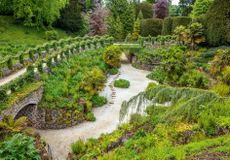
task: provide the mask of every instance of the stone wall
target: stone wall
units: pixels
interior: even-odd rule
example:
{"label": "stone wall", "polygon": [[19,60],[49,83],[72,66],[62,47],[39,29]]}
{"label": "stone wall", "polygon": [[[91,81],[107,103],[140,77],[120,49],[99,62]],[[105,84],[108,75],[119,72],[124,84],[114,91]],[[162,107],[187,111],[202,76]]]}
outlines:
{"label": "stone wall", "polygon": [[36,111],[37,105],[40,101],[42,97],[43,93],[43,87],[40,87],[40,88],[34,91],[28,96],[21,100],[15,103],[12,107],[7,109],[3,111],[2,112],[0,116],[0,122],[5,116],[12,115],[14,119],[20,111],[24,109],[23,108],[28,106],[29,105],[33,105],[35,108],[31,114],[34,116],[35,112],[34,113],[35,109]]}

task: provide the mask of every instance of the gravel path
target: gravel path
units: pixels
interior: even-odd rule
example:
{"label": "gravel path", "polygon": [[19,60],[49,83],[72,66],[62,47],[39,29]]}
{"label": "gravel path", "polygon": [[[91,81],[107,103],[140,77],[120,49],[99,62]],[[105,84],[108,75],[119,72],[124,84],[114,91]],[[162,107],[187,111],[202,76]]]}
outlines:
{"label": "gravel path", "polygon": [[[41,135],[43,139],[45,139],[50,146],[55,160],[62,160],[66,159],[67,155],[71,151],[70,147],[72,143],[81,138],[82,139],[91,138],[89,137],[95,138],[99,137],[103,133],[110,133],[116,129],[119,124],[119,114],[122,102],[129,99],[137,94],[142,91],[144,91],[150,81],[145,76],[149,73],[146,71],[138,70],[134,68],[130,65],[126,64],[121,67],[119,75],[109,77],[108,81],[104,90],[101,94],[109,98],[109,103],[103,107],[99,108],[94,108],[93,111],[95,115],[97,120],[94,122],[84,122],[76,126],[64,129],[56,130],[37,130]],[[130,88],[126,89],[122,89],[114,88],[111,85],[114,79],[118,79],[119,78],[126,79],[130,81]]]}
{"label": "gravel path", "polygon": [[0,86],[1,86],[13,80],[22,75],[26,72],[26,68],[24,68],[8,76],[1,79],[0,80]]}

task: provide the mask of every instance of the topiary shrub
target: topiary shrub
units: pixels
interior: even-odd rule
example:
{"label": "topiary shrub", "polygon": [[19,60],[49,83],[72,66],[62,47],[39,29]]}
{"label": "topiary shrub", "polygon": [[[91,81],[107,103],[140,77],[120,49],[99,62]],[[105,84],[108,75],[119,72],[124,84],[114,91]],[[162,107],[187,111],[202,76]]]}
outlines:
{"label": "topiary shrub", "polygon": [[152,18],[150,19],[145,19],[141,21],[141,36],[146,37],[150,35],[151,36],[156,36],[161,35],[162,28],[163,22],[163,20],[162,19]]}
{"label": "topiary shrub", "polygon": [[123,79],[118,79],[120,80],[115,80],[114,85],[115,87],[120,88],[129,88],[130,84],[131,83],[127,80]]}
{"label": "topiary shrub", "polygon": [[107,102],[107,98],[102,96],[96,95],[97,96],[93,96],[92,100],[93,106],[100,107],[106,104]]}
{"label": "topiary shrub", "polygon": [[115,68],[120,67],[121,63],[121,56],[122,52],[120,47],[112,45],[108,47],[107,47],[104,52],[103,54],[103,58],[104,62],[110,66],[111,68],[115,67],[117,67]]}
{"label": "topiary shrub", "polygon": [[45,34],[47,40],[57,40],[58,38],[58,33],[56,31],[52,30],[53,31],[46,31]]}
{"label": "topiary shrub", "polygon": [[230,41],[230,11],[229,7],[230,5],[230,1],[228,0],[215,0],[208,11],[206,15],[207,21],[207,40],[210,45],[214,46],[218,46],[223,45],[228,43],[229,45]]}

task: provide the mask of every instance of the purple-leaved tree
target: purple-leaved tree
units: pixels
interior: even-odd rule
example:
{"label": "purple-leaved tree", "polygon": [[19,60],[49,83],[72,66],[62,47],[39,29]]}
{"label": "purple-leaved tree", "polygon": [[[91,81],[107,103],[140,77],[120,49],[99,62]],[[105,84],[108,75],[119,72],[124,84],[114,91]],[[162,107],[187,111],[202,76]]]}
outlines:
{"label": "purple-leaved tree", "polygon": [[154,6],[155,13],[155,17],[158,18],[164,19],[165,17],[169,16],[169,5],[168,0],[158,0],[156,4]]}
{"label": "purple-leaved tree", "polygon": [[90,34],[93,35],[102,35],[106,33],[107,32],[107,28],[105,20],[105,18],[107,14],[107,13],[106,9],[99,5],[98,5],[96,9],[93,12],[90,17],[90,30],[91,30]]}

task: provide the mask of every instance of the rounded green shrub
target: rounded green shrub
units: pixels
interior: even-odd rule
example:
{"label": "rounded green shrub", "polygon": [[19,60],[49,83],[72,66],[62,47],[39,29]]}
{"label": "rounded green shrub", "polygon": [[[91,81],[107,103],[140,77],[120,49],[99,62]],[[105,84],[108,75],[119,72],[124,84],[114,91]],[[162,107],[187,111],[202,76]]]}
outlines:
{"label": "rounded green shrub", "polygon": [[46,31],[45,34],[47,40],[57,40],[58,38],[58,33],[56,31],[52,30],[53,31]]}
{"label": "rounded green shrub", "polygon": [[123,79],[118,79],[120,80],[115,80],[114,85],[115,87],[120,88],[129,88],[130,84],[131,83],[127,80]]}
{"label": "rounded green shrub", "polygon": [[104,62],[110,66],[111,67],[120,67],[121,63],[121,59],[122,49],[121,51],[120,47],[112,45],[108,47],[107,47],[104,52],[103,54],[103,58]]}
{"label": "rounded green shrub", "polygon": [[86,118],[87,121],[96,121],[96,118],[92,112],[88,112],[90,113],[87,113]]}

